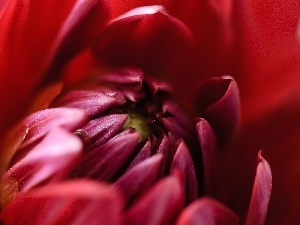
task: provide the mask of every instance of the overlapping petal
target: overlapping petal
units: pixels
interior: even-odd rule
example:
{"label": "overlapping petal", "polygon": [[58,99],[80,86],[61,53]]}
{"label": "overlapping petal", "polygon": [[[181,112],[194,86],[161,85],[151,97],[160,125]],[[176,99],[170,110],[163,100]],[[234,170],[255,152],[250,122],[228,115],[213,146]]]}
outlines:
{"label": "overlapping petal", "polygon": [[47,186],[43,186],[20,196],[10,203],[1,214],[0,218],[6,225],[21,224],[39,224],[43,225],[50,224],[89,224],[96,224],[119,225],[121,221],[121,213],[123,204],[120,194],[114,189],[106,185],[91,181],[85,180],[76,180]]}

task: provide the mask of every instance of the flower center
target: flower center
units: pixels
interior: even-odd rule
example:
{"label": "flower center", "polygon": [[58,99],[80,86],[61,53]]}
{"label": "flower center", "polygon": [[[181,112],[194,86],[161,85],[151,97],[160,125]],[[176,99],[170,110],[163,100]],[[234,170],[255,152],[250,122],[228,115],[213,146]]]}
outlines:
{"label": "flower center", "polygon": [[132,110],[131,109],[128,113],[128,118],[126,122],[123,127],[123,129],[132,128],[133,128],[141,134],[140,139],[139,141],[143,140],[146,138],[151,136],[153,132],[146,120],[139,112]]}

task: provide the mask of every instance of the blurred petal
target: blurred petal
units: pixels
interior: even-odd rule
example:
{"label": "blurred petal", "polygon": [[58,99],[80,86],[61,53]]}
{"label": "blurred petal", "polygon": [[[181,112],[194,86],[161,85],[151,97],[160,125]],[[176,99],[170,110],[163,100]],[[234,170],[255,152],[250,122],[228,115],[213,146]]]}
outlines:
{"label": "blurred petal", "polygon": [[99,61],[106,64],[114,66],[136,66],[148,71],[161,73],[166,70],[169,71],[174,69],[184,58],[190,49],[193,41],[191,32],[187,26],[177,19],[168,15],[162,10],[156,10],[158,6],[149,6],[150,7],[155,7],[151,14],[144,6],[143,10],[139,10],[135,9],[134,13],[128,13],[129,16],[118,19],[113,21],[107,26],[98,42],[94,47],[94,52]]}
{"label": "blurred petal", "polygon": [[[74,135],[67,132],[60,128],[56,128],[51,130],[47,136],[33,149],[4,174],[3,178],[4,185],[9,184],[12,180],[18,183],[18,191],[21,192],[27,191],[36,186],[42,183],[48,183],[62,179],[68,174],[71,169],[78,161],[81,155],[82,145],[81,141]],[[4,192],[9,191],[10,186],[7,186],[8,190]]]}
{"label": "blurred petal", "polygon": [[90,224],[120,225],[122,206],[122,199],[118,192],[109,186],[86,180],[75,180],[48,186],[44,186],[19,196],[5,208],[1,215],[1,219],[6,225],[21,224],[27,225],[38,224],[42,225],[57,224],[75,225]]}
{"label": "blurred petal", "polygon": [[212,199],[208,198],[201,198],[187,207],[180,215],[176,225],[196,225],[200,224],[211,225],[238,225],[238,218],[230,209],[218,202]]}
{"label": "blurred petal", "polygon": [[246,222],[246,225],[262,225],[264,224],[267,213],[268,206],[271,195],[272,185],[272,176],[270,167],[267,161],[261,156],[261,152],[259,152],[258,157],[260,161],[257,168],[256,175],[253,188],[251,200],[249,209]]}
{"label": "blurred petal", "polygon": [[179,181],[176,176],[170,176],[163,179],[159,182],[151,189],[146,193],[125,213],[124,218],[124,224],[137,225],[143,224],[146,225],[161,225],[170,224],[174,223],[177,215],[179,213],[183,206],[184,199],[183,194],[183,190]]}
{"label": "blurred petal", "polygon": [[74,131],[85,124],[87,122],[87,118],[85,114],[80,110],[76,109],[64,108],[58,108],[56,109],[49,109],[37,112],[29,116],[9,132],[6,138],[3,143],[3,148],[1,152],[1,171],[8,169],[9,164],[12,165],[15,163],[27,153],[30,148],[28,147],[32,147],[43,137],[52,129],[58,127],[62,127],[67,130]]}
{"label": "blurred petal", "polygon": [[200,115],[204,117],[212,126],[216,134],[217,140],[222,144],[226,143],[229,139],[234,133],[238,125],[239,119],[240,100],[238,88],[236,83],[230,76],[224,76],[220,77],[212,78],[207,80],[200,86],[197,97],[196,102]]}
{"label": "blurred petal", "polygon": [[[63,42],[69,33],[82,23],[86,25],[89,20],[84,20],[92,8],[97,7],[104,9],[106,4],[102,1],[96,4],[95,1],[83,0],[77,1],[75,5],[85,5],[86,7],[77,7],[72,10],[75,0],[69,0],[61,4],[61,2],[47,0],[42,3],[30,0],[26,1],[12,0],[7,2],[5,9],[1,15],[0,30],[2,35],[0,37],[1,48],[0,55],[0,68],[1,80],[0,93],[1,99],[0,103],[1,111],[0,118],[7,118],[1,121],[0,133],[22,116],[26,108],[38,85],[45,79],[44,73],[55,54],[50,55],[59,44],[57,42]],[[100,16],[103,25],[105,19],[105,13],[101,13]],[[88,33],[85,37],[91,35],[88,31],[84,31]],[[83,42],[87,40],[84,38],[79,40]],[[40,10],[42,7],[48,10]],[[64,52],[69,51],[64,48]],[[66,24],[63,23],[67,18]],[[69,23],[71,19],[73,24]],[[67,19],[69,15],[72,17]],[[60,30],[61,26],[64,29]]]}

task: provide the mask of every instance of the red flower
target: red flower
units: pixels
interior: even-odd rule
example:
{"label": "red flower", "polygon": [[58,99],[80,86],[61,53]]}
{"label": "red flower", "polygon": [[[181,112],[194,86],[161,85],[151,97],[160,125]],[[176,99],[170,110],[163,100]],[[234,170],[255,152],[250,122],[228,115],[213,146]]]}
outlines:
{"label": "red flower", "polygon": [[[274,170],[274,190],[271,202],[270,224],[293,223],[299,220],[296,211],[299,199],[294,190],[294,178],[297,174],[297,156],[294,150],[298,146],[297,105],[297,88],[298,84],[299,48],[294,38],[299,14],[299,1],[287,1],[265,2],[226,1],[219,5],[213,1],[207,2],[191,1],[146,1],[150,4],[164,3],[172,18],[169,22],[179,21],[188,26],[194,35],[194,43],[185,32],[183,37],[175,36],[180,48],[184,50],[186,46],[193,45],[193,52],[189,52],[180,59],[182,63],[168,65],[154,57],[152,62],[158,61],[153,68],[142,68],[152,72],[163,71],[157,75],[173,85],[178,97],[186,106],[193,109],[189,96],[196,96],[198,89],[198,81],[207,76],[226,74],[231,74],[239,84],[242,101],[242,131],[230,146],[223,159],[224,167],[218,171],[231,174],[240,171],[239,175],[229,182],[227,178],[222,182],[239,184],[244,191],[239,198],[231,198],[238,194],[235,187],[228,195],[228,185],[224,185],[222,194],[219,190],[220,199],[234,207],[234,211],[239,211],[241,205],[247,207],[248,201],[238,202],[242,199],[248,199],[254,170],[253,162],[259,148],[264,148]],[[36,89],[64,74],[65,80],[71,83],[82,78],[74,75],[88,75],[95,64],[103,63],[100,49],[104,40],[96,45],[92,44],[102,33],[102,29],[108,20],[107,7],[111,9],[113,18],[138,5],[141,1],[115,1],[96,3],[98,1],[78,1],[83,7],[72,8],[75,1],[70,1],[57,8],[54,1],[44,1],[43,6],[48,10],[38,10],[41,4],[30,1],[4,1],[0,7],[1,23],[1,49],[0,53],[1,95],[1,103],[2,133],[22,116]],[[98,59],[90,61],[91,52],[85,47],[92,45]],[[131,40],[142,40],[140,35],[144,34],[142,29],[138,36],[133,35]],[[61,21],[66,21],[61,29]],[[282,213],[277,213],[279,205]],[[56,20],[52,19],[55,10]],[[165,48],[171,51],[177,49]],[[228,162],[233,166],[228,168]],[[182,38],[188,42],[181,42]],[[153,65],[149,62],[145,66]],[[248,171],[253,171],[250,176]]]}

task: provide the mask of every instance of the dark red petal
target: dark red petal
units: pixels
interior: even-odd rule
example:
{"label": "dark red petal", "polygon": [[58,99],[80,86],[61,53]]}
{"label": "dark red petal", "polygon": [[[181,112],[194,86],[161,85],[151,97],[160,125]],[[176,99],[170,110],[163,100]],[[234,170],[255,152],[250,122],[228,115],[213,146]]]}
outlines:
{"label": "dark red petal", "polygon": [[226,142],[234,133],[237,127],[239,121],[240,105],[240,101],[238,88],[235,82],[230,76],[224,76],[220,77],[212,78],[207,80],[200,86],[197,98],[196,104],[198,108],[200,115],[207,119],[215,131],[218,141],[222,144]]}
{"label": "dark red petal", "polygon": [[78,161],[82,153],[82,143],[76,136],[60,128],[54,128],[46,135],[44,139],[23,158],[5,173],[3,177],[3,182],[8,183],[12,180],[18,183],[18,191],[22,192],[27,191],[43,182],[51,182],[59,180],[65,177],[71,169]]}
{"label": "dark red petal", "polygon": [[194,166],[189,150],[185,144],[181,139],[180,142],[178,146],[171,165],[171,173],[175,175],[178,174],[185,189],[186,197],[186,203],[188,204],[195,200],[198,196],[198,186]]}
{"label": "dark red petal", "polygon": [[100,148],[95,149],[86,156],[83,160],[79,167],[79,175],[82,176],[92,177],[96,179],[103,180],[111,180],[115,174],[132,153],[137,144],[140,137],[139,133],[130,133],[128,134],[120,135],[113,138],[104,145],[99,147]]}
{"label": "dark red petal", "polygon": [[144,73],[142,70],[135,68],[123,68],[120,70],[109,72],[104,73],[106,74],[101,74],[97,76],[97,80],[101,83],[107,83],[110,85],[116,86],[118,87],[122,87],[122,89],[133,91],[137,91],[141,89],[143,80],[144,80]]}
{"label": "dark red petal", "polygon": [[128,117],[126,114],[112,114],[110,115],[104,116],[97,119],[92,120],[85,126],[81,129],[76,131],[79,135],[83,132],[87,135],[89,144],[91,144],[90,148],[92,149],[101,146],[117,134],[125,123]]}
{"label": "dark red petal", "polygon": [[270,167],[267,161],[261,156],[261,152],[259,152],[258,157],[259,161],[260,161],[257,167],[256,175],[252,192],[252,195],[248,213],[246,223],[246,225],[263,225],[267,214],[268,206],[271,195],[272,185],[272,175]]}
{"label": "dark red petal", "polygon": [[76,91],[71,91],[64,95],[58,98],[55,102],[51,104],[51,107],[65,107],[78,108],[84,110],[87,114],[87,115],[91,117],[97,114],[101,114],[102,113],[116,102],[116,99],[105,94],[100,91],[84,90],[74,90]]}
{"label": "dark red petal", "polygon": [[151,143],[150,139],[145,139],[146,142],[135,157],[131,162],[128,168],[130,168],[143,161],[144,160],[145,160],[150,157],[152,153],[151,152]]}
{"label": "dark red petal", "polygon": [[114,66],[137,66],[147,71],[160,72],[171,69],[179,65],[183,57],[187,54],[190,49],[192,41],[192,37],[191,32],[182,22],[175,18],[168,15],[161,9],[156,6],[150,6],[147,8],[156,7],[151,14],[146,10],[139,10],[135,9],[134,13],[129,13],[114,20],[105,29],[103,34],[94,48],[94,53],[102,63]]}
{"label": "dark red petal", "polygon": [[124,224],[137,225],[143,224],[146,225],[161,225],[170,224],[174,223],[177,216],[183,206],[184,198],[184,193],[182,188],[180,182],[176,176],[170,176],[163,179],[147,192],[125,213],[124,218]]}
{"label": "dark red petal", "polygon": [[6,225],[21,224],[27,225],[38,224],[42,225],[57,224],[71,225],[92,224],[121,225],[122,198],[116,190],[109,186],[86,180],[76,180],[38,188],[25,194],[19,196],[5,208],[1,214],[0,218]]}
{"label": "dark red petal", "polygon": [[[49,53],[47,56],[47,63],[50,67],[49,68],[48,75],[50,80],[57,75],[58,69],[69,59],[81,50],[86,47],[91,45],[97,38],[100,34],[105,24],[109,18],[109,9],[107,1],[89,0],[80,0],[75,3],[73,8],[68,17],[65,21],[56,37]],[[84,73],[83,77],[87,76]]]}
{"label": "dark red petal", "polygon": [[200,143],[203,160],[204,180],[204,190],[206,194],[211,194],[213,191],[213,182],[215,178],[216,173],[217,153],[217,144],[216,140],[215,135],[210,125],[206,120],[201,118],[196,125],[196,129],[198,136],[198,138]]}
{"label": "dark red petal", "polygon": [[126,198],[127,206],[142,195],[153,185],[160,175],[160,169],[162,161],[162,154],[155,154],[155,155],[139,163],[130,169],[113,184],[120,189],[123,193],[125,198]]}
{"label": "dark red petal", "polygon": [[195,225],[199,224],[208,225],[238,225],[238,217],[228,208],[215,200],[208,198],[201,198],[190,205],[181,213],[177,222],[176,225]]}

